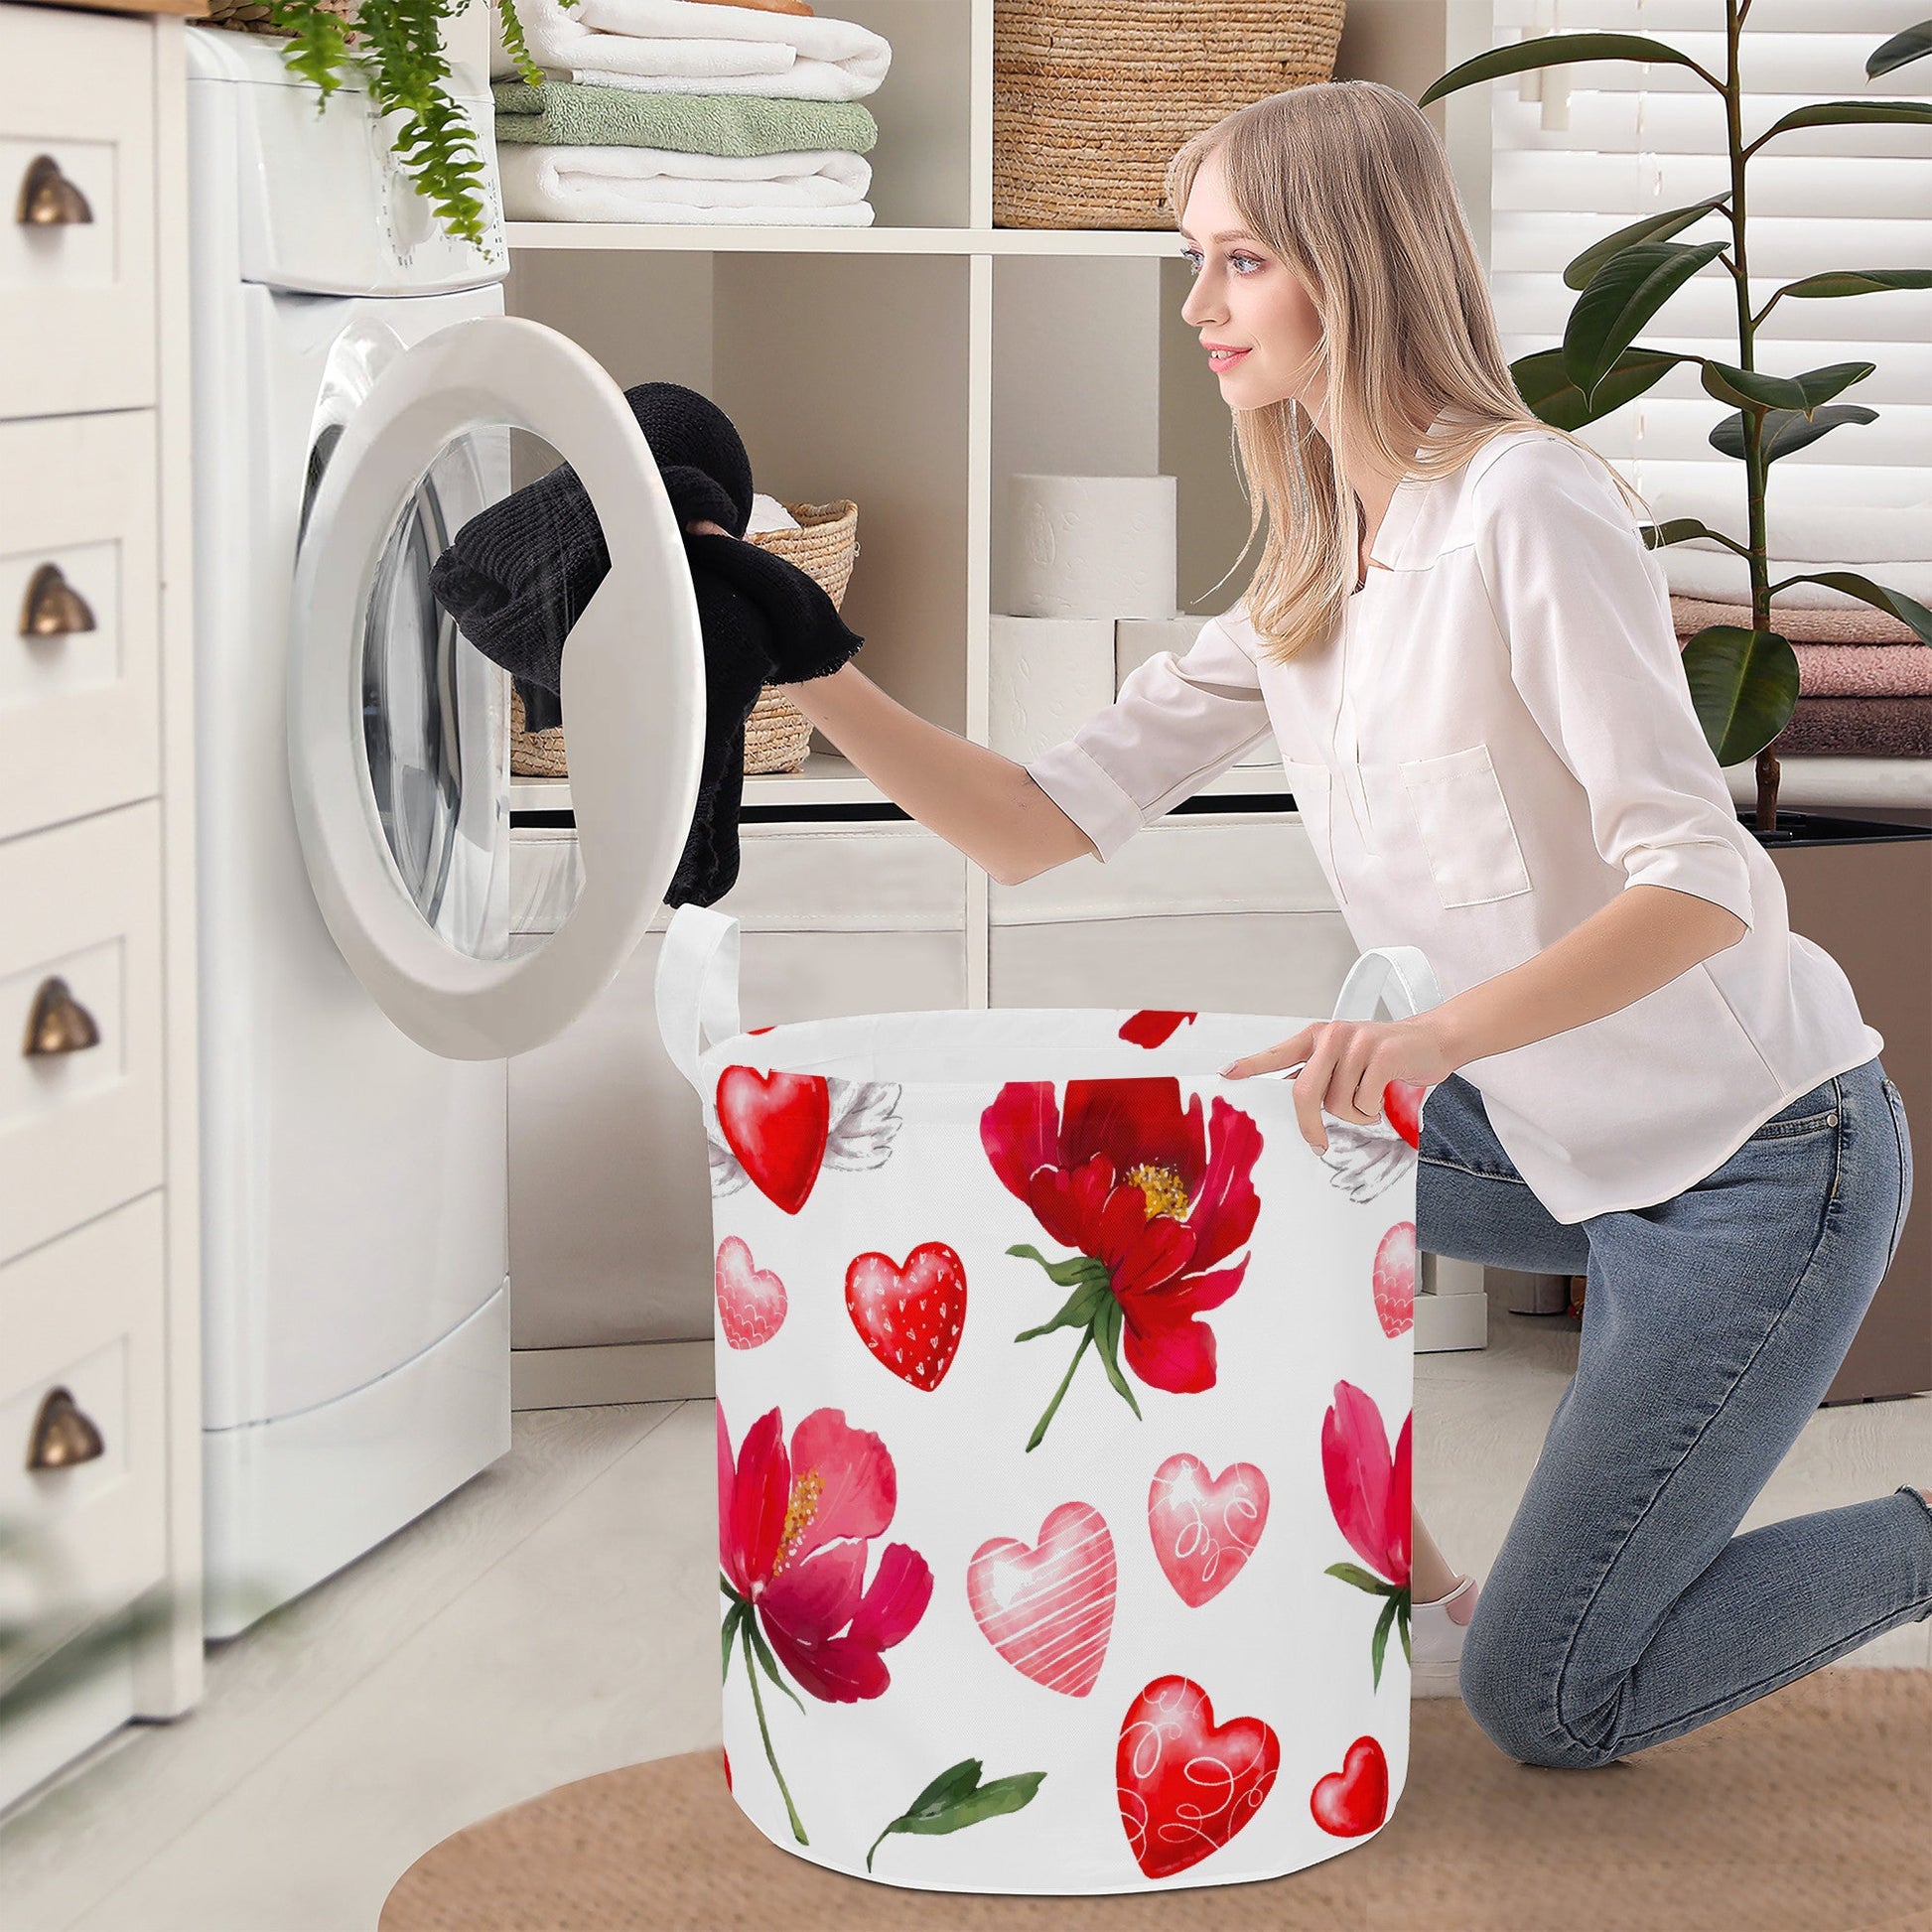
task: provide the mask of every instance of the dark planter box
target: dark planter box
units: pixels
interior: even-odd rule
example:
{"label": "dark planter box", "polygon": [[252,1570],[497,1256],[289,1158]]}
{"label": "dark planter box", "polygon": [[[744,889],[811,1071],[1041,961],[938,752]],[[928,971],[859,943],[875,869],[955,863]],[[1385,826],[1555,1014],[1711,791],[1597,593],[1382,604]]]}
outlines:
{"label": "dark planter box", "polygon": [[[1863,1015],[1884,1039],[1879,1058],[1903,1098],[1916,1166],[1932,1146],[1932,828],[1917,815],[1893,819],[1779,811],[1775,833],[1756,833],[1749,808],[1737,814],[1778,866],[1785,887],[1791,930],[1811,938],[1839,962],[1855,989]],[[1900,1247],[1824,1401],[1824,1405],[1898,1397],[1932,1390],[1932,1211],[1922,1203],[1907,1215]]]}

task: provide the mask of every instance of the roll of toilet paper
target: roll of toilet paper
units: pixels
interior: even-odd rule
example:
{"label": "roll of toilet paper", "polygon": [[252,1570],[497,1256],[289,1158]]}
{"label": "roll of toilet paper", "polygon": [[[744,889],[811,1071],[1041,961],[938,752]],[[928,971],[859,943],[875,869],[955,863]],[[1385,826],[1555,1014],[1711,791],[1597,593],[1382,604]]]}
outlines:
{"label": "roll of toilet paper", "polygon": [[1114,701],[1114,625],[1109,620],[1032,619],[995,614],[990,617],[988,736],[991,748],[1022,762],[1073,735],[1080,725]]}
{"label": "roll of toilet paper", "polygon": [[1109,477],[1019,474],[1009,478],[1011,530],[1010,576],[1012,616],[1066,619],[1171,618],[1176,615],[1176,488],[1174,476]]}
{"label": "roll of toilet paper", "polygon": [[[1192,616],[1163,620],[1121,619],[1116,625],[1115,693],[1134,670],[1161,651],[1172,651],[1176,658],[1184,657],[1197,639],[1206,619]],[[1238,767],[1279,763],[1279,744],[1270,730],[1254,746],[1233,760]]]}

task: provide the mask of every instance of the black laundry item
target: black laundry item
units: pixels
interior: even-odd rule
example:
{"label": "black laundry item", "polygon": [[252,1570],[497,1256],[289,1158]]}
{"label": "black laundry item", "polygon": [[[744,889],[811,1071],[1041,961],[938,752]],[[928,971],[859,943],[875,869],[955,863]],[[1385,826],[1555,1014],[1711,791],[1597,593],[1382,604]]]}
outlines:
{"label": "black laundry item", "polygon": [[[750,462],[730,417],[708,398],[680,384],[648,381],[624,392],[657,466],[679,525],[710,519],[731,535],[685,533],[684,542],[701,622],[706,670],[706,720],[698,799],[683,854],[665,897],[668,904],[712,903],[735,885],[739,870],[738,821],[743,791],[745,727],[764,682],[802,682],[835,672],[861,645],[819,583],[787,560],[744,538],[754,496]],[[589,496],[569,465],[562,466],[468,520],[430,571],[430,591],[470,641],[515,678],[530,731],[557,725],[562,651],[572,626],[610,570],[609,550]]]}

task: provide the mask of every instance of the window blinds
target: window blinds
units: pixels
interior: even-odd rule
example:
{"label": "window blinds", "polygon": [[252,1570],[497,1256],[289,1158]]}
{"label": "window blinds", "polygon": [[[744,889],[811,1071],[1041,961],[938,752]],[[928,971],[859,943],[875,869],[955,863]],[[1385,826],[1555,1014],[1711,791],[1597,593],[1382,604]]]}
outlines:
{"label": "window blinds", "polygon": [[[1693,71],[1672,63],[1584,62],[1490,82],[1494,138],[1490,282],[1508,359],[1558,345],[1579,293],[1563,283],[1563,268],[1584,248],[1645,213],[1686,206],[1728,188],[1724,100]],[[1869,566],[1878,582],[1932,601],[1932,291],[1906,289],[1835,299],[1782,299],[1757,329],[1756,367],[1786,376],[1839,361],[1869,360],[1877,369],[1840,398],[1878,410],[1876,422],[1844,425],[1770,467],[1765,494],[1772,581],[1795,570]],[[1772,139],[1746,163],[1746,240],[1753,314],[1786,282],[1830,268],[1932,267],[1932,127],[1856,124],[1798,130]],[[1752,0],[1741,32],[1742,133],[1746,141],[1807,100],[1932,99],[1932,60],[1867,79],[1863,63],[1872,50],[1925,12],[1911,0]],[[1676,365],[1647,393],[1577,432],[1620,468],[1661,517],[1694,516],[1741,542],[1748,538],[1743,466],[1710,447],[1708,433],[1730,410],[1703,390],[1696,365]],[[1639,32],[1682,51],[1722,78],[1726,59],[1724,0],[1494,0],[1495,44],[1514,44],[1526,32]],[[1639,345],[1738,361],[1734,282],[1723,262],[1707,263],[1638,336]],[[1707,539],[1660,552],[1675,592],[1740,598],[1749,589],[1745,562]],[[1851,604],[1836,593],[1805,584],[1778,595],[1783,603]],[[1692,243],[1726,235],[1727,219],[1718,212],[1672,239]]]}

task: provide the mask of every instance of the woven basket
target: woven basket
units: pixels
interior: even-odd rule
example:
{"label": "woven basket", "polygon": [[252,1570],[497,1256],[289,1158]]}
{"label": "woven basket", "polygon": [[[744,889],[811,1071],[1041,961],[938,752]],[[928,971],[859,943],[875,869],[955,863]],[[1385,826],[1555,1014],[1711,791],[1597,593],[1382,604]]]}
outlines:
{"label": "woven basket", "polygon": [[[208,0],[206,16],[191,17],[191,24],[261,34],[274,35],[282,33],[271,20],[269,7],[260,0]],[[360,0],[316,0],[318,10],[334,14],[346,21],[353,22],[359,10]]]}
{"label": "woven basket", "polygon": [[1344,0],[996,0],[994,15],[993,225],[1018,228],[1166,229],[1174,219],[1161,205],[1166,165],[1186,139],[1243,105],[1293,87],[1329,80],[1344,15]]}
{"label": "woven basket", "polygon": [[[824,504],[786,502],[783,506],[801,527],[752,534],[746,539],[787,560],[815,580],[839,610],[860,549],[856,536],[858,504],[843,499]],[[811,728],[810,720],[773,685],[764,686],[746,724],[744,770],[747,775],[798,771],[806,761]],[[568,776],[563,727],[526,733],[520,696],[511,693],[511,772],[520,776]]]}

